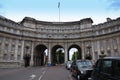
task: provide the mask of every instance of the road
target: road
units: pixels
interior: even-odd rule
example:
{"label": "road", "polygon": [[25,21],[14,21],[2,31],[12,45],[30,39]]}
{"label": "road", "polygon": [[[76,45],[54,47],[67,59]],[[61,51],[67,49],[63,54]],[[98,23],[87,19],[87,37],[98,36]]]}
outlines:
{"label": "road", "polygon": [[35,67],[21,68],[16,68],[8,69],[10,68],[6,69],[0,69],[0,80],[73,80],[73,78],[71,76],[70,72],[67,70],[66,70],[64,66],[54,66],[50,67]]}

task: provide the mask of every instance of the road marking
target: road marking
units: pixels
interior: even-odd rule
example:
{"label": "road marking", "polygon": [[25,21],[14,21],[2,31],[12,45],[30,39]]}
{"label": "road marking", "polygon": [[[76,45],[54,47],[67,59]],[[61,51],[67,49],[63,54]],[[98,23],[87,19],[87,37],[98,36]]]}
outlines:
{"label": "road marking", "polygon": [[44,75],[46,72],[47,71],[43,71],[41,76],[40,76],[38,80],[41,80]]}
{"label": "road marking", "polygon": [[31,75],[29,80],[32,80],[37,76],[33,74]]}
{"label": "road marking", "polygon": [[41,75],[38,80],[41,80],[43,76],[44,75]]}

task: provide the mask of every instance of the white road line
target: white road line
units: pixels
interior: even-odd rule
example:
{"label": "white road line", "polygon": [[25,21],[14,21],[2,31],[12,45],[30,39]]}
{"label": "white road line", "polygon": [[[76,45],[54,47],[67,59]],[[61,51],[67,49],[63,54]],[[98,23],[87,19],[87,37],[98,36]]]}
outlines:
{"label": "white road line", "polygon": [[38,80],[41,80],[43,76],[44,75],[41,75]]}
{"label": "white road line", "polygon": [[40,76],[38,80],[41,80],[44,75],[46,72],[47,71],[43,71],[41,76]]}

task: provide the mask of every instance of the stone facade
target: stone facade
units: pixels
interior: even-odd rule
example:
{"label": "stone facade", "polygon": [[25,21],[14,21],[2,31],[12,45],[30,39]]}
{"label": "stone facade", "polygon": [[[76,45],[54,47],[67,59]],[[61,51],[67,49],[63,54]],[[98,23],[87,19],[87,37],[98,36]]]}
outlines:
{"label": "stone facade", "polygon": [[70,48],[74,47],[78,49],[80,52],[82,60],[83,59],[85,59],[87,55],[90,55],[93,61],[95,61],[99,58],[103,56],[120,56],[120,18],[118,18],[114,20],[109,20],[104,23],[98,24],[99,25],[94,25],[92,24],[93,22],[91,18],[81,19],[83,20],[72,22],[51,22],[39,21],[35,19],[29,17],[25,17],[21,22],[17,23],[13,21],[3,17],[0,17],[0,67],[8,66],[11,67],[15,66],[19,67],[24,65],[24,56],[25,54],[29,54],[31,56],[30,60],[30,64],[31,66],[36,65],[42,65],[42,61],[41,63],[37,63],[41,60],[44,60],[43,55],[42,55],[45,49],[48,49],[48,58],[47,63],[52,64],[52,62],[54,62],[53,56],[54,50],[58,47],[63,48],[65,53],[64,55],[65,57],[65,61],[69,60],[69,58],[68,56]]}

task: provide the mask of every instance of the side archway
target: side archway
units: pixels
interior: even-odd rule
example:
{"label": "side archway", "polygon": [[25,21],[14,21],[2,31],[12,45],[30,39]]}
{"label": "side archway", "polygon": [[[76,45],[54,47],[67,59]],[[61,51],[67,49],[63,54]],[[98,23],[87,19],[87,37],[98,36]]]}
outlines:
{"label": "side archway", "polygon": [[78,45],[74,44],[72,45],[68,48],[68,60],[70,60],[70,56],[73,56],[71,55],[70,54],[70,49],[75,48],[78,50],[79,55],[77,59],[82,59],[82,51],[80,47]]}
{"label": "side archway", "polygon": [[42,44],[38,45],[34,48],[34,52],[33,57],[34,66],[41,66],[45,65],[46,61],[45,62],[46,58],[45,51],[47,48],[45,45],[40,45]]}

